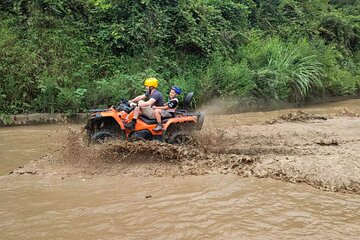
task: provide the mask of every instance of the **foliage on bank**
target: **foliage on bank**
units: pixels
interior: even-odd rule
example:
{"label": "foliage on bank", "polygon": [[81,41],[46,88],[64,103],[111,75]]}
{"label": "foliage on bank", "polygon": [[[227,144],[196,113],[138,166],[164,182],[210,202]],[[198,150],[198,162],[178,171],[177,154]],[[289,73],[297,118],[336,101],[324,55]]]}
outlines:
{"label": "foliage on bank", "polygon": [[128,98],[142,92],[142,81],[146,76],[159,77],[162,91],[167,92],[171,85],[176,84],[186,91],[196,91],[196,104],[202,104],[214,98],[231,98],[235,102],[245,99],[251,101],[264,100],[268,102],[301,102],[317,97],[351,95],[359,94],[360,87],[360,1],[312,0],[301,1],[293,0],[140,0],[31,0],[5,0],[0,2],[0,113],[11,114],[30,112],[78,112],[94,107],[114,104],[121,98]]}

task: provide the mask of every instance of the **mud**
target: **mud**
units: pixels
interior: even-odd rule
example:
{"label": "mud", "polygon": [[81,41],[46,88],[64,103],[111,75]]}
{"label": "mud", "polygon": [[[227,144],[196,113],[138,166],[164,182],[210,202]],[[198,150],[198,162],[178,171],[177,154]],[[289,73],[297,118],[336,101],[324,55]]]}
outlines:
{"label": "mud", "polygon": [[284,115],[279,116],[277,119],[267,120],[266,119],[265,123],[270,124],[285,122],[308,122],[318,120],[326,120],[333,117],[316,115],[316,114],[307,113],[301,110],[297,110],[299,111],[289,113]]}
{"label": "mud", "polygon": [[[153,176],[174,176],[217,174],[230,174],[245,177],[271,178],[294,183],[305,183],[321,190],[360,194],[360,164],[359,160],[360,127],[360,119],[347,111],[337,112],[332,115],[318,115],[307,113],[303,111],[297,111],[282,115],[269,124],[237,125],[210,125],[211,116],[205,129],[195,135],[198,145],[192,146],[171,145],[159,142],[139,142],[117,141],[107,142],[100,145],[89,145],[85,139],[82,131],[70,128],[59,130],[56,134],[58,143],[54,151],[26,165],[11,172],[11,174],[17,174],[57,175],[62,179],[71,176],[77,176],[91,178],[96,175]],[[222,118],[225,123],[229,116],[216,116],[217,119]]]}
{"label": "mud", "polygon": [[356,117],[360,117],[360,114],[356,113],[348,108],[341,108],[337,110],[337,114],[335,115],[340,116]]}

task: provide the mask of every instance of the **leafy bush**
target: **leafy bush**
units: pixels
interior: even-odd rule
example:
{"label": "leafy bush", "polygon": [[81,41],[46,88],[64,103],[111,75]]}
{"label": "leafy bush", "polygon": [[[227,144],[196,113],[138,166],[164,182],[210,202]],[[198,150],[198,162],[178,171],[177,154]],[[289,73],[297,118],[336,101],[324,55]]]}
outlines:
{"label": "leafy bush", "polygon": [[201,104],[213,98],[242,99],[261,99],[267,102],[288,101],[298,102],[327,93],[334,95],[352,95],[360,92],[360,44],[359,1],[318,1],[272,0],[266,1],[244,0],[186,0],[182,1],[162,0],[51,0],[30,0],[0,1],[0,113],[7,114],[30,112],[75,112],[94,107],[116,104],[119,98],[130,98],[143,92],[143,80],[151,75],[160,79],[160,89],[166,96],[171,85],[178,85],[186,92],[195,91],[196,103]]}
{"label": "leafy bush", "polygon": [[339,69],[339,67],[334,67],[336,68],[330,70],[329,75],[331,76],[331,80],[328,82],[326,86],[329,92],[332,96],[354,95],[355,95],[359,89],[360,81],[360,80],[358,76],[354,76],[354,74],[349,71],[343,70],[344,69]]}

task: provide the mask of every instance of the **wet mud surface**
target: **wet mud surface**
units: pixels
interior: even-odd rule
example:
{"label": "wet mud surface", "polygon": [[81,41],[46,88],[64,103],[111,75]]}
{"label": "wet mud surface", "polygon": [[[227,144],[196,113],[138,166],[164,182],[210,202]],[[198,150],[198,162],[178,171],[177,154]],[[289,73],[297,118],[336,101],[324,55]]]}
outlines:
{"label": "wet mud surface", "polygon": [[237,124],[243,115],[220,115],[207,117],[204,130],[194,135],[198,143],[193,146],[170,145],[158,142],[135,142],[117,141],[109,142],[99,145],[89,145],[84,140],[81,130],[69,128],[56,131],[56,146],[54,151],[11,172],[10,175],[54,175],[62,179],[74,176],[79,176],[85,178],[92,178],[98,175],[143,177],[150,176],[173,176],[229,174],[245,177],[270,178],[293,183],[305,183],[319,189],[329,191],[360,194],[360,186],[360,119],[358,114],[348,109],[337,109],[333,114],[317,114],[300,110],[278,115],[273,118],[264,119],[247,124]]}

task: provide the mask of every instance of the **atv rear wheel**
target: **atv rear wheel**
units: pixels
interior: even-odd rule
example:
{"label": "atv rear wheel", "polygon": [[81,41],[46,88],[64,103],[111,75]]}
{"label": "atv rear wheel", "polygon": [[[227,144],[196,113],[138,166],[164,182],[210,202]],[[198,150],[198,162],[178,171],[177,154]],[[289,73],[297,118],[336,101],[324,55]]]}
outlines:
{"label": "atv rear wheel", "polygon": [[94,133],[90,138],[91,143],[99,143],[103,142],[107,140],[116,139],[116,134],[113,133],[113,132],[106,130],[102,130]]}
{"label": "atv rear wheel", "polygon": [[197,127],[196,125],[197,130],[201,130],[203,126],[205,118],[205,113],[201,112],[200,112],[197,118]]}
{"label": "atv rear wheel", "polygon": [[197,143],[194,137],[188,132],[183,131],[179,131],[172,134],[168,139],[168,143],[172,144],[189,145],[196,145]]}

